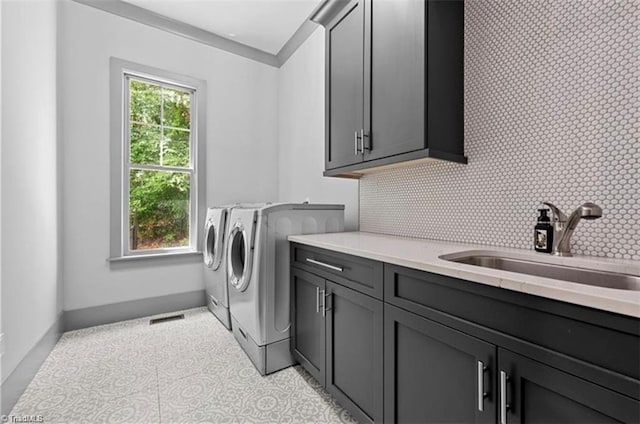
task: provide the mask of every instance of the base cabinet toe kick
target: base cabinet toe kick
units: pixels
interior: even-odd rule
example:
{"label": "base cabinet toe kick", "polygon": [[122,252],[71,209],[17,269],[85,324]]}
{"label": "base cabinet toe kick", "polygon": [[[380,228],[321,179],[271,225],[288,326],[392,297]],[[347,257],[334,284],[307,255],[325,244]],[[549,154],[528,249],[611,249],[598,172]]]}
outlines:
{"label": "base cabinet toe kick", "polygon": [[439,423],[443,422],[486,423],[640,423],[640,319],[381,262],[297,243],[291,243],[291,355],[361,423]]}

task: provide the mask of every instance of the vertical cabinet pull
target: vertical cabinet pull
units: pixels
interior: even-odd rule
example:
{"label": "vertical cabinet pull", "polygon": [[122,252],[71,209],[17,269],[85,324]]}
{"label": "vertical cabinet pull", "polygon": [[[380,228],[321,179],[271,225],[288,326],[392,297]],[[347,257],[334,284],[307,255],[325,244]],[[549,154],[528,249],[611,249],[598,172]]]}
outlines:
{"label": "vertical cabinet pull", "polygon": [[361,136],[360,135],[361,143],[361,151],[363,154],[365,150],[371,150],[369,143],[365,144],[365,138],[369,139],[369,135],[365,133],[365,130],[363,129],[360,130]]}
{"label": "vertical cabinet pull", "polygon": [[483,412],[484,410],[484,398],[487,397],[488,393],[484,391],[484,374],[487,368],[482,361],[477,361],[477,382],[478,388],[477,386],[478,402],[478,411]]}
{"label": "vertical cabinet pull", "polygon": [[316,288],[316,313],[319,313],[320,309],[320,289],[318,285]]}
{"label": "vertical cabinet pull", "polygon": [[509,378],[505,371],[500,371],[500,424],[507,424],[507,410],[509,409],[509,405],[507,401],[507,382]]}
{"label": "vertical cabinet pull", "polygon": [[369,137],[369,135],[365,133],[364,129],[360,129],[360,131],[354,131],[354,155],[363,154],[365,150],[370,150],[370,146],[365,145],[364,139]]}
{"label": "vertical cabinet pull", "polygon": [[325,317],[326,315],[326,297],[330,295],[326,294],[325,290],[320,290],[320,297],[322,300],[321,311],[322,309],[322,316]]}

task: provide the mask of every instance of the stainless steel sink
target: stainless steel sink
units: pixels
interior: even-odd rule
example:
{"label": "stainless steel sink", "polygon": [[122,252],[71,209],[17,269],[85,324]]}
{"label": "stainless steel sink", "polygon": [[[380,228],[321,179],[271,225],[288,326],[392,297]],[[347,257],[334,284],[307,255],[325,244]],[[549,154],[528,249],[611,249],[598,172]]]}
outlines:
{"label": "stainless steel sink", "polygon": [[516,258],[484,254],[453,257],[453,255],[444,256],[443,259],[459,263],[519,273],[548,278],[556,279],[607,288],[636,291],[640,291],[640,276],[621,273],[573,267],[548,263],[532,261]]}

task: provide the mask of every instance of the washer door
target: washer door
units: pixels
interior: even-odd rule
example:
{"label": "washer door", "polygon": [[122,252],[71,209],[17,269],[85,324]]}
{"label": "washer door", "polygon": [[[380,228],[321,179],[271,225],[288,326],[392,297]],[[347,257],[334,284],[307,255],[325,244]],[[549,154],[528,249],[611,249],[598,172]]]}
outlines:
{"label": "washer door", "polygon": [[230,285],[241,292],[245,291],[250,281],[252,266],[252,254],[250,241],[243,225],[238,221],[231,230],[228,239],[227,254],[228,264],[227,262],[228,280]]}
{"label": "washer door", "polygon": [[226,212],[222,210],[219,219],[212,218],[208,220],[205,226],[204,251],[204,261],[206,266],[215,270],[219,268],[222,260],[224,228],[226,217]]}

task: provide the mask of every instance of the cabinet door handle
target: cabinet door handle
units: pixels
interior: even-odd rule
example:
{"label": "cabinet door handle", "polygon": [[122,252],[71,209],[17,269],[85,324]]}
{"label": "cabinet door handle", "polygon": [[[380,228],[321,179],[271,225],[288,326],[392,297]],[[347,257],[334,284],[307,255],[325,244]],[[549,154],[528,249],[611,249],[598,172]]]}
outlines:
{"label": "cabinet door handle", "polygon": [[324,288],[323,290],[320,290],[320,296],[322,300],[322,307],[321,305],[322,312],[322,316],[325,317],[326,315],[326,296]]}
{"label": "cabinet door handle", "polygon": [[358,131],[355,131],[354,134],[354,155],[358,155],[359,153],[358,138],[359,140]]}
{"label": "cabinet door handle", "polygon": [[317,285],[316,290],[316,313],[319,313],[320,309],[320,289]]}
{"label": "cabinet door handle", "polygon": [[341,267],[336,266],[332,265],[309,258],[306,258],[306,261],[313,264],[317,265],[322,266],[329,269],[340,272],[343,272],[343,268]]}
{"label": "cabinet door handle", "polygon": [[507,401],[507,382],[509,378],[505,371],[500,371],[500,424],[507,424],[507,410],[509,409],[509,405]]}
{"label": "cabinet door handle", "polygon": [[477,361],[477,365],[478,397],[478,411],[483,412],[484,410],[484,399],[488,394],[484,390],[484,374],[487,368],[482,361]]}
{"label": "cabinet door handle", "polygon": [[361,151],[363,154],[365,150],[371,150],[369,145],[367,144],[365,144],[365,138],[369,139],[369,135],[365,133],[364,129],[361,129],[361,138],[360,136],[361,142]]}

